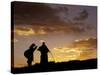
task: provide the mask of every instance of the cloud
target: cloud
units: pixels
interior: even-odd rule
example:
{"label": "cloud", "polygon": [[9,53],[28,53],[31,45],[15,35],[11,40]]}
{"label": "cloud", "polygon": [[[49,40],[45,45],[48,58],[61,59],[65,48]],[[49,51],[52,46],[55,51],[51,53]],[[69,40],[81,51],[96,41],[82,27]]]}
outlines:
{"label": "cloud", "polygon": [[51,33],[62,34],[67,34],[65,35],[70,34],[76,34],[85,33],[83,32],[84,30],[85,29],[74,25],[73,26],[71,25],[51,25],[53,26],[47,25],[39,25],[35,24],[37,25],[28,25],[30,26],[26,25],[25,26],[23,25],[19,25],[15,26],[14,32],[18,35],[21,36],[28,36],[41,35],[46,35]]}
{"label": "cloud", "polygon": [[61,5],[54,4],[56,5],[52,4],[47,5],[53,10],[55,10],[55,13],[54,14],[59,17],[57,18],[66,23],[67,21],[68,23],[68,18],[69,10],[66,5],[60,4]]}
{"label": "cloud", "polygon": [[76,48],[77,48],[81,51],[79,59],[82,60],[90,59],[97,58],[97,38],[88,38],[86,39],[82,40],[84,39],[77,40],[73,43],[73,47]]}
{"label": "cloud", "polygon": [[55,16],[55,12],[56,12],[58,11],[54,10],[47,5],[48,4],[40,3],[29,3],[25,2],[21,3],[22,2],[17,2],[15,3],[14,4],[14,14],[15,18],[14,16],[15,22],[15,24],[29,24],[27,25],[37,23],[43,24],[46,23],[47,25],[48,21],[50,23],[58,23],[58,19],[60,23],[60,21],[56,15]]}
{"label": "cloud", "polygon": [[21,36],[25,36],[34,35],[35,33],[32,28],[26,29],[20,29],[16,28],[14,32],[19,35]]}
{"label": "cloud", "polygon": [[75,40],[72,44],[67,46],[68,47],[62,47],[56,48],[56,47],[52,49],[55,50],[63,52],[67,52],[71,50],[74,51],[72,50],[76,50],[80,52],[86,50],[84,51],[95,50],[97,49],[97,39],[95,38],[89,38],[85,39],[81,39]]}
{"label": "cloud", "polygon": [[[80,20],[77,23],[77,21],[74,22],[74,21],[67,18],[71,16],[71,14],[73,13],[69,13],[70,10],[73,11],[71,8],[68,8],[68,5],[58,4],[60,5],[56,4],[36,3],[29,3],[25,2],[21,3],[22,2],[18,2],[14,3],[14,25],[17,26],[22,26],[20,30],[17,30],[17,33],[20,35],[26,35],[24,36],[33,35],[45,35],[50,33],[54,33],[58,32],[57,33],[61,32],[65,34],[79,34],[79,35],[83,33],[86,33],[88,30],[91,34],[91,30],[94,29],[94,33],[96,30],[95,25],[91,25],[90,23],[90,25],[82,22],[79,22],[81,20],[84,20],[88,18],[88,11],[84,9],[85,10],[80,11],[79,15],[74,18],[75,20]],[[31,30],[26,28],[23,27],[27,27],[31,28]],[[71,5],[70,7],[72,7]],[[68,15],[70,14],[70,16]]]}
{"label": "cloud", "polygon": [[48,33],[42,29],[38,29],[38,30],[31,28],[27,27],[29,28],[25,27],[17,27],[17,29],[16,27],[14,31],[17,35],[22,36],[28,36],[41,35],[46,35]]}
{"label": "cloud", "polygon": [[79,14],[79,16],[74,17],[74,20],[78,21],[82,20],[86,20],[87,19],[89,15],[87,11],[88,10],[83,9],[85,10],[82,10]]}
{"label": "cloud", "polygon": [[82,39],[78,40],[74,40],[76,41],[72,44],[74,46],[72,47],[80,48],[84,48],[94,50],[98,49],[97,48],[97,39],[95,38],[88,38],[84,40]]}
{"label": "cloud", "polygon": [[56,47],[52,49],[56,51],[54,52],[59,52],[59,53],[64,55],[64,58],[69,58],[69,60],[83,60],[92,59],[97,57],[97,39],[95,38],[90,38],[86,39],[82,39],[76,40],[72,43],[72,46],[62,47],[58,47],[60,48]]}

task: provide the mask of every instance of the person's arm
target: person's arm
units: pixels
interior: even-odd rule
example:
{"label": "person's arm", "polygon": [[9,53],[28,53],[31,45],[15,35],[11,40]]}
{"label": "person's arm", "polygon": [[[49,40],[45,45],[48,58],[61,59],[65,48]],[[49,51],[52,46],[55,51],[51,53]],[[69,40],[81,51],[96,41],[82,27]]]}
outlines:
{"label": "person's arm", "polygon": [[36,49],[38,47],[36,46],[33,48]]}
{"label": "person's arm", "polygon": [[46,47],[49,53],[51,51]]}

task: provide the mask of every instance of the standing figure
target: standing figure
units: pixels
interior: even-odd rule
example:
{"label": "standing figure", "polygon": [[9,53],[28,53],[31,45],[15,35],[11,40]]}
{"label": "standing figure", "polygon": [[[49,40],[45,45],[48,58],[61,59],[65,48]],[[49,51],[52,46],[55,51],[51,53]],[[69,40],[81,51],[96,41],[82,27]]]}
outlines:
{"label": "standing figure", "polygon": [[29,67],[32,66],[33,56],[33,54],[35,50],[37,47],[34,43],[30,45],[29,49],[24,52],[24,56],[27,58],[27,63]]}
{"label": "standing figure", "polygon": [[40,64],[46,66],[48,63],[48,54],[49,50],[45,44],[45,42],[42,43],[42,44],[38,49],[40,52],[41,53]]}

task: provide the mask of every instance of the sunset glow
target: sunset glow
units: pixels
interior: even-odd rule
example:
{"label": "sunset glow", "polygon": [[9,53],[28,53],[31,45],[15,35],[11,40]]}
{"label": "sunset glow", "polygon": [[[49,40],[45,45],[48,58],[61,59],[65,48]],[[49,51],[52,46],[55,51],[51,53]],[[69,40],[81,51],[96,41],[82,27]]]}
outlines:
{"label": "sunset glow", "polygon": [[[95,7],[83,6],[65,5],[43,4],[39,3],[41,4],[35,3],[37,4],[28,4],[26,3],[22,4],[19,2],[20,3],[15,3],[14,9],[14,28],[12,31],[14,34],[14,39],[11,40],[14,42],[14,67],[20,67],[25,66],[27,65],[27,61],[25,57],[24,56],[24,51],[25,51],[29,48],[32,43],[35,43],[37,47],[37,48],[41,46],[42,42],[45,42],[46,44],[46,45],[50,51],[48,54],[48,58],[49,62],[66,62],[74,60],[85,60],[90,59],[97,58],[97,22],[96,18],[97,20],[96,14],[97,16],[97,8]],[[40,58],[41,54],[36,48],[36,50],[34,53],[34,59],[33,64],[40,63]]]}
{"label": "sunset glow", "polygon": [[29,28],[27,31],[18,29],[15,29],[15,33],[16,33],[21,36],[25,36],[34,35],[35,33],[32,28]]}

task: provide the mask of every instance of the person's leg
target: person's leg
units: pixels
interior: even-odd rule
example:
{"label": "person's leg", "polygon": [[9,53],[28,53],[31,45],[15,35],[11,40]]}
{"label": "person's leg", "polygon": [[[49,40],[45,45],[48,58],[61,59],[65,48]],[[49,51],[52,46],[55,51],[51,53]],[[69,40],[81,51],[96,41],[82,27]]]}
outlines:
{"label": "person's leg", "polygon": [[32,61],[30,60],[27,61],[29,67],[32,66]]}

